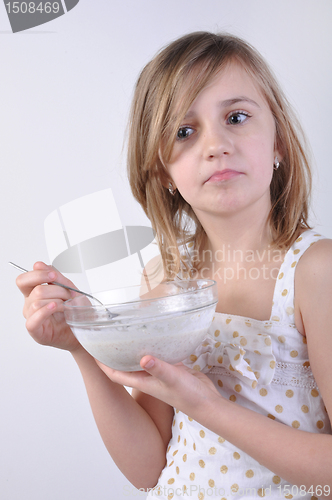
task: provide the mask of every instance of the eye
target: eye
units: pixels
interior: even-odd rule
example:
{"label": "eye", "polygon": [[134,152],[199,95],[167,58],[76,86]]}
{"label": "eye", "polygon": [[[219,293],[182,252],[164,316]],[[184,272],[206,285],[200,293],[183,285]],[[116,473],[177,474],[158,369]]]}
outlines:
{"label": "eye", "polygon": [[188,138],[192,135],[194,131],[191,127],[187,126],[183,126],[185,127],[180,127],[177,133],[177,137],[176,135],[177,140],[183,140]]}
{"label": "eye", "polygon": [[241,124],[250,116],[247,112],[241,111],[237,111],[230,114],[227,119],[228,124],[232,125],[236,125]]}

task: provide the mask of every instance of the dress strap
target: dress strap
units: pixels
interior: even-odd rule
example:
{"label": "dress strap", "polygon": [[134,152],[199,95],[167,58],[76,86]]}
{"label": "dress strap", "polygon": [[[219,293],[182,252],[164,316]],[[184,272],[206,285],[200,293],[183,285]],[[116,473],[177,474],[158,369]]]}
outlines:
{"label": "dress strap", "polygon": [[307,230],[301,234],[301,235],[288,250],[279,271],[274,291],[272,311],[270,320],[274,322],[286,323],[292,325],[295,323],[294,316],[294,287],[295,269],[300,258],[309,247],[321,239],[327,238],[313,230]]}

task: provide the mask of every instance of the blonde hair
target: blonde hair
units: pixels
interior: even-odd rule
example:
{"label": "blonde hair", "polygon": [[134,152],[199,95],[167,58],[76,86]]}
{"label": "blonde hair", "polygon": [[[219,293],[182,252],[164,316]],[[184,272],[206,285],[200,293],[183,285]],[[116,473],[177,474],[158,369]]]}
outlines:
{"label": "blonde hair", "polygon": [[[274,172],[270,188],[272,206],[268,220],[274,246],[287,249],[293,242],[300,230],[310,228],[308,224],[308,202],[311,189],[311,174],[302,130],[285,96],[264,59],[250,44],[232,35],[196,32],[184,36],[173,42],[162,50],[143,69],[136,84],[129,124],[128,155],[128,177],[133,195],[143,208],[155,231],[166,275],[170,278],[175,276],[183,265],[187,268],[186,260],[180,253],[178,245],[192,241],[198,253],[205,243],[205,232],[190,206],[177,190],[173,197],[166,187],[171,180],[164,165],[169,161],[178,129],[185,114],[197,96],[218,72],[232,61],[239,62],[256,83],[267,102],[274,117],[276,130],[276,147],[283,156],[279,169]],[[160,157],[161,145],[163,163]]]}

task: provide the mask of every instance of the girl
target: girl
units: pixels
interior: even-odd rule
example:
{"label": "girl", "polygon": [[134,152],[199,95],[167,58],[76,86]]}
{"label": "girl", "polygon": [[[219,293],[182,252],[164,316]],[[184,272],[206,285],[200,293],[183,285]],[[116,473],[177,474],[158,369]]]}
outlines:
{"label": "girl", "polygon": [[[182,37],[165,48],[143,69],[137,84],[132,107],[128,162],[129,179],[133,193],[150,219],[159,243],[163,278],[173,279],[176,275],[211,278],[217,281],[220,300],[206,341],[183,363],[173,366],[151,356],[142,357],[141,372],[117,372],[95,361],[76,341],[63,317],[63,301],[70,298],[70,292],[54,285],[42,286],[53,281],[70,284],[59,272],[41,262],[35,264],[34,271],[18,276],[17,283],[25,298],[24,314],[28,331],[37,342],[69,350],[81,370],[97,425],[106,446],[119,468],[136,487],[149,490],[149,498],[171,499],[183,497],[225,499],[236,497],[306,498],[332,498],[332,438],[329,417],[332,411],[332,372],[329,357],[332,347],[332,330],[329,312],[332,289],[332,242],[311,230],[307,222],[310,173],[308,161],[287,101],[262,57],[248,44],[233,36],[199,32]],[[155,274],[156,266],[152,263],[144,274]],[[134,387],[131,396],[123,386]]]}

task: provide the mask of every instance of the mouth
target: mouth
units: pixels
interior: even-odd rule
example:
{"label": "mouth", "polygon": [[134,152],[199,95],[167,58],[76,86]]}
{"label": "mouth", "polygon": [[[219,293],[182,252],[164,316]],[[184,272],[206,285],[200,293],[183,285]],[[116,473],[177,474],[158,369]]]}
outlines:
{"label": "mouth", "polygon": [[242,172],[230,169],[224,169],[226,170],[218,171],[214,172],[206,181],[207,182],[220,182],[229,180],[237,177],[243,174],[242,173]]}

